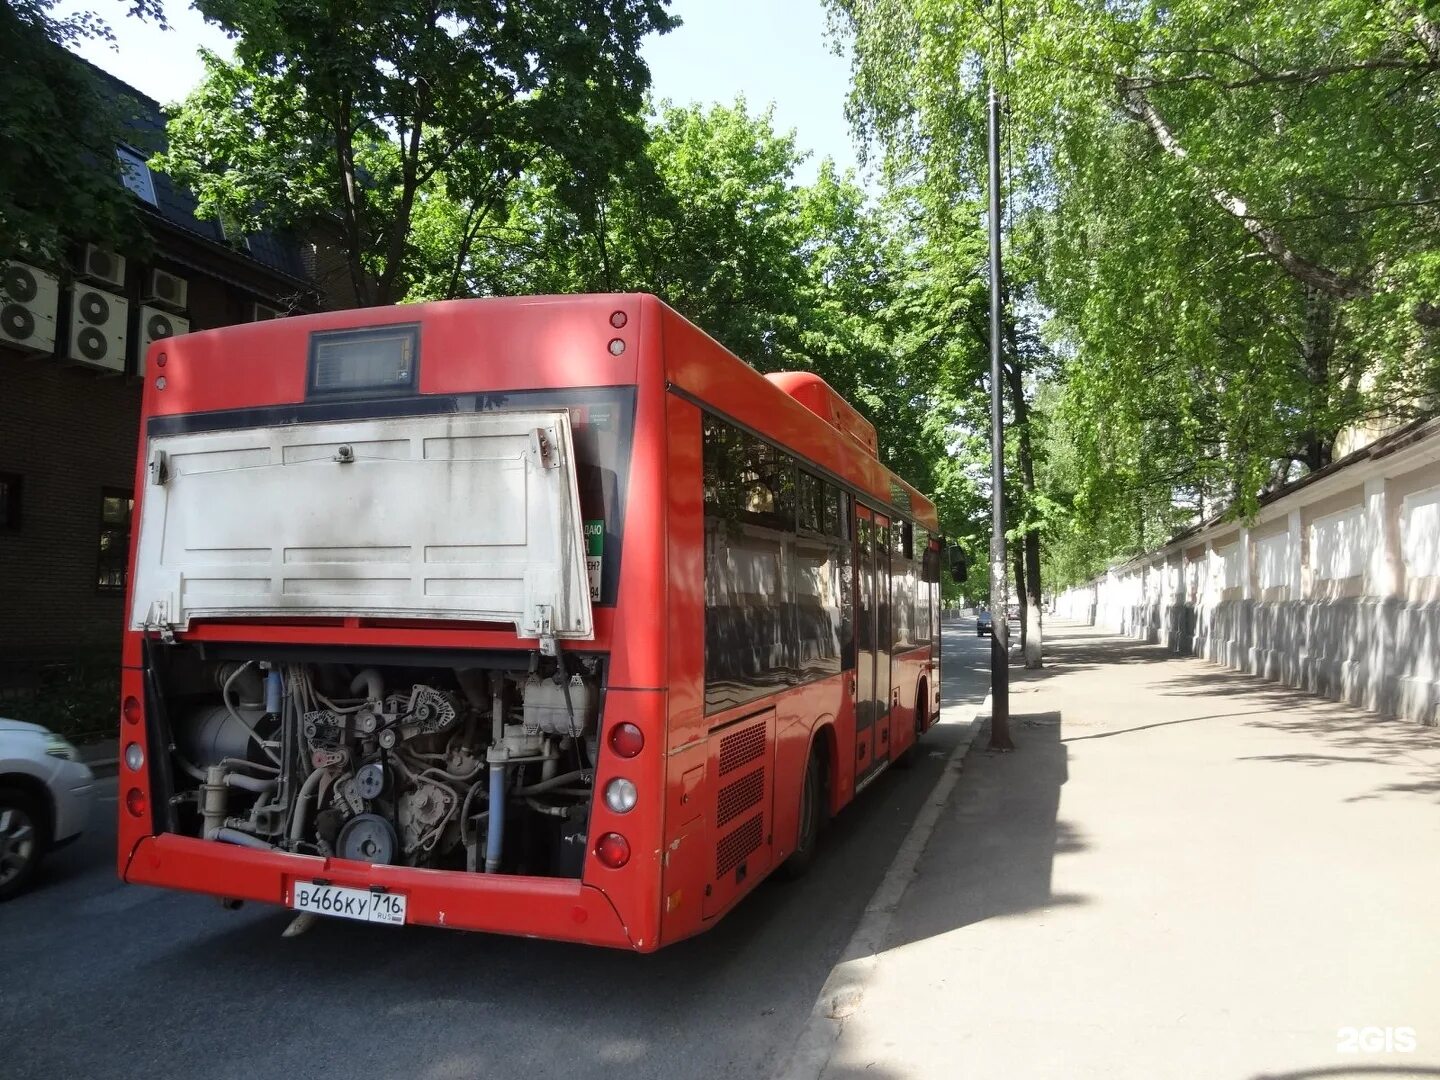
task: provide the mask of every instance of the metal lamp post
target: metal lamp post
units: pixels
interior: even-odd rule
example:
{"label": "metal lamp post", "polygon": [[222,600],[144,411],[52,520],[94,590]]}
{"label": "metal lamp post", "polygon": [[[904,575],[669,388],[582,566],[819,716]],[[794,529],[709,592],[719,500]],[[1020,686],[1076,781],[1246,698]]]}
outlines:
{"label": "metal lamp post", "polygon": [[1008,666],[1009,641],[1004,498],[1004,462],[1002,338],[1002,284],[999,164],[999,101],[993,78],[989,87],[987,107],[988,151],[990,330],[992,533],[990,548],[990,603],[992,615],[991,652],[991,722],[990,749],[1011,750],[1013,746],[1009,730],[1009,689]]}

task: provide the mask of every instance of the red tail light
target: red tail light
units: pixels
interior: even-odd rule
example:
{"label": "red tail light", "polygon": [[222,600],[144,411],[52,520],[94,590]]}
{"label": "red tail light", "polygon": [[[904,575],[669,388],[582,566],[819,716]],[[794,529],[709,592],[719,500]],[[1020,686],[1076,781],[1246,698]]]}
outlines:
{"label": "red tail light", "polygon": [[141,719],[141,709],[140,704],[137,698],[133,696],[127,696],[124,700],[122,706],[122,715],[125,722],[132,724],[138,724]]}
{"label": "red tail light", "polygon": [[612,832],[602,835],[597,843],[595,851],[598,858],[607,868],[618,869],[627,864],[630,857],[630,846],[624,837],[617,833]]}
{"label": "red tail light", "polygon": [[133,816],[139,818],[144,817],[148,810],[148,800],[143,790],[136,788],[129,788],[125,795],[125,805],[128,812]]}
{"label": "red tail light", "polygon": [[627,759],[636,757],[644,747],[644,736],[642,732],[634,723],[623,722],[612,727],[609,736],[609,744],[612,750],[619,756]]}

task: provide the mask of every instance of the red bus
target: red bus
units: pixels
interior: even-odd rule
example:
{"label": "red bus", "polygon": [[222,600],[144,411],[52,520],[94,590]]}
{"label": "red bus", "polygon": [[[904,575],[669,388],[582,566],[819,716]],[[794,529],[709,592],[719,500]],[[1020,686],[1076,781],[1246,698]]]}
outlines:
{"label": "red bus", "polygon": [[650,950],[706,929],[772,870],[810,861],[820,826],[932,725],[939,706],[938,529],[933,504],[880,464],[874,429],[813,374],[760,375],[651,295],[482,299],[338,312],[210,330],[156,343],[147,358],[124,647],[118,865],[123,879],[377,922],[426,924]]}

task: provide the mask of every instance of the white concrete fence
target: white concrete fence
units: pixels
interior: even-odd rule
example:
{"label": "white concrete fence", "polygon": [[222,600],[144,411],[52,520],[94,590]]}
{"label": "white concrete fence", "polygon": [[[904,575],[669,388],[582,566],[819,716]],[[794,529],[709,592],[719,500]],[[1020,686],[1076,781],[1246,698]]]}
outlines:
{"label": "white concrete fence", "polygon": [[1178,536],[1164,547],[1116,567],[1089,584],[1070,589],[1056,597],[1056,613],[1274,680],[1379,712],[1434,726],[1440,706],[1440,420],[1411,424],[1330,466],[1268,496],[1252,522],[1210,521]]}

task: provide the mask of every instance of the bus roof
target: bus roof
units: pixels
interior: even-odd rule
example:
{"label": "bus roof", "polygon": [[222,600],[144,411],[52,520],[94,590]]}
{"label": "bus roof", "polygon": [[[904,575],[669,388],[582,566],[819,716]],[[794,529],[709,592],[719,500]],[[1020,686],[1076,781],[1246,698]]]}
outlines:
{"label": "bus roof", "polygon": [[850,437],[872,455],[878,457],[878,441],[875,428],[830,385],[813,372],[780,372],[767,374],[767,379],[842,433]]}

